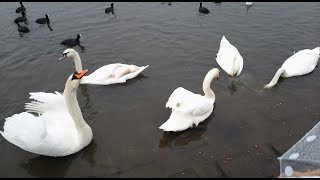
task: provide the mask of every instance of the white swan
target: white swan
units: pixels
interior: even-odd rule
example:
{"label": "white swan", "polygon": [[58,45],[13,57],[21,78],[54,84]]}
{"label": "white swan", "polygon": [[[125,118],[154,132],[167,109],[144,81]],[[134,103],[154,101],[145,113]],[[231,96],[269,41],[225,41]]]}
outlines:
{"label": "white swan", "polygon": [[[88,70],[83,71],[72,75],[67,79],[63,95],[57,92],[53,93],[46,93],[42,92],[30,93],[30,99],[36,100],[25,104],[26,112],[19,113],[7,118],[4,125],[4,132],[0,131],[0,134],[9,142],[27,151],[41,155],[57,157],[58,156],[66,156],[77,152],[86,146],[91,142],[93,135],[91,128],[84,120],[77,100],[76,93],[81,79]],[[39,114],[36,116],[28,112],[34,112]]]}
{"label": "white swan", "polygon": [[239,76],[243,68],[243,59],[236,47],[229,43],[229,41],[223,36],[221,41],[220,44],[219,50],[217,54],[216,60],[220,67],[225,71],[231,76]]}
{"label": "white swan", "polygon": [[203,86],[204,96],[191,92],[187,90],[182,87],[175,89],[169,98],[165,106],[172,109],[172,113],[167,121],[158,128],[167,131],[182,131],[187,129],[193,126],[193,124],[197,125],[204,120],[209,117],[213,110],[214,106],[215,99],[215,95],[210,86],[213,78],[219,79],[220,69],[214,68],[208,72],[205,77],[203,82]]}
{"label": "white swan", "polygon": [[[91,84],[106,85],[118,83],[122,83],[126,82],[126,80],[134,78],[146,68],[149,66],[145,66],[139,67],[135,65],[131,65],[118,63],[113,63],[115,64],[111,64],[103,66],[99,68],[88,76],[84,76],[80,82],[80,84]],[[82,65],[81,60],[79,55],[74,49],[70,48],[69,48],[64,51],[62,55],[59,59],[59,61],[69,57],[73,59],[75,64],[75,68],[77,72],[82,71]]]}
{"label": "white swan", "polygon": [[278,69],[275,75],[269,84],[268,84],[263,87],[268,88],[273,87],[277,83],[280,76],[283,77],[288,77],[304,75],[309,73],[313,71],[315,68],[317,64],[319,57],[320,51],[320,47],[318,47],[311,50],[309,49],[300,50],[300,51],[295,53],[284,62],[282,66]]}
{"label": "white swan", "polygon": [[245,4],[249,6],[253,5],[253,2],[246,2]]}

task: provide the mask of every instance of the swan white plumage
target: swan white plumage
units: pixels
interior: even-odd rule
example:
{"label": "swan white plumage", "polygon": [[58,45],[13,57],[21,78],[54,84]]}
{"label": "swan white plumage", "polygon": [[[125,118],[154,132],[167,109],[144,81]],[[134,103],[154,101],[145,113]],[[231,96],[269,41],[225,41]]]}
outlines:
{"label": "swan white plumage", "polygon": [[231,76],[239,76],[243,68],[243,59],[236,47],[234,47],[223,35],[221,42],[220,41],[220,46],[217,55],[216,60],[220,67]]}
{"label": "swan white plumage", "polygon": [[253,2],[246,2],[245,4],[249,6],[253,5]]}
{"label": "swan white plumage", "polygon": [[[99,68],[88,76],[85,76],[81,79],[80,84],[89,84],[106,85],[118,83],[122,83],[126,82],[126,80],[134,78],[146,68],[148,67],[148,65],[139,67],[135,65],[131,65],[118,63],[114,63],[112,64],[106,65]],[[75,64],[75,68],[77,72],[82,71],[82,65],[81,60],[79,54],[73,49],[71,48],[67,48],[59,59],[59,61],[69,57],[73,59]]]}
{"label": "swan white plumage", "polygon": [[[25,104],[26,112],[19,113],[7,118],[4,124],[4,132],[0,131],[0,134],[8,141],[26,151],[42,155],[55,157],[60,156],[66,156],[77,152],[86,146],[91,142],[93,135],[91,128],[84,120],[77,100],[76,94],[80,80],[87,71],[87,69],[77,74],[70,75],[66,82],[63,95],[57,92],[53,93],[35,92],[30,94],[30,99],[36,100]],[[38,116],[36,116],[30,112],[38,113]]]}
{"label": "swan white plumage", "polygon": [[305,49],[295,53],[284,62],[283,64],[277,71],[270,83],[263,87],[268,88],[272,87],[277,84],[278,80],[280,77],[284,77],[288,78],[288,77],[304,75],[309,73],[313,71],[317,65],[320,53],[320,47],[317,47],[313,49]]}
{"label": "swan white plumage", "polygon": [[219,79],[220,70],[216,68],[212,68],[206,75],[203,82],[203,86],[204,96],[192,92],[183,88],[184,87],[179,87],[173,91],[166,104],[166,107],[172,108],[172,112],[168,120],[158,128],[167,131],[182,131],[187,129],[193,126],[194,123],[196,127],[201,122],[208,118],[212,112],[214,107],[215,98],[215,94],[210,87],[211,83],[214,78]]}

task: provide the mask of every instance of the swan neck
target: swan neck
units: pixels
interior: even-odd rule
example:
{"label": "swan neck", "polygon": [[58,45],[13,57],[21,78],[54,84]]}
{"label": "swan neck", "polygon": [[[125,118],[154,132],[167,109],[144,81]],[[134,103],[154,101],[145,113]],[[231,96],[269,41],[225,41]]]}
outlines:
{"label": "swan neck", "polygon": [[283,72],[284,72],[284,68],[282,67],[278,69],[275,75],[269,84],[266,85],[266,87],[271,87],[275,85],[278,81],[278,80]]}
{"label": "swan neck", "polygon": [[75,54],[73,57],[74,62],[75,64],[75,68],[77,72],[81,72],[82,70],[82,65],[80,57],[78,53],[76,51]]}
{"label": "swan neck", "polygon": [[66,105],[71,116],[78,130],[87,126],[88,126],[84,119],[83,118],[77,99],[77,94],[76,94],[78,87],[76,88],[70,88],[66,83],[66,86],[63,94],[65,99]]}
{"label": "swan neck", "polygon": [[203,86],[204,96],[215,101],[215,95],[210,86],[211,86],[211,83],[214,77],[213,76],[211,77],[207,75],[204,80],[203,82]]}

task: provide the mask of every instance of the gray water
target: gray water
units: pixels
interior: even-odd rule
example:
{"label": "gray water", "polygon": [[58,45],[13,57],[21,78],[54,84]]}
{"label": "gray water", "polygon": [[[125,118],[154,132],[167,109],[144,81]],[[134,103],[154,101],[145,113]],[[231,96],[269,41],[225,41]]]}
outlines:
{"label": "gray water", "polygon": [[[319,67],[306,76],[281,79],[277,85],[271,89],[263,89],[264,85],[270,82],[276,71],[289,56],[300,50],[319,46],[319,34],[320,2],[256,2],[249,10],[244,2],[202,3],[212,12],[208,15],[199,15],[197,2],[173,2],[171,6],[157,2],[115,2],[115,16],[105,14],[104,10],[110,4],[101,2],[25,2],[30,32],[20,37],[13,20],[20,15],[15,13],[15,9],[20,6],[18,2],[0,2],[0,77],[1,127],[8,116],[24,111],[24,103],[29,102],[29,92],[63,92],[66,79],[75,70],[72,60],[57,61],[65,48],[60,42],[68,38],[75,38],[79,32],[82,36],[80,40],[85,49],[75,48],[79,53],[84,67],[89,69],[89,73],[104,65],[117,62],[141,66],[150,65],[140,75],[126,83],[106,86],[88,85],[80,85],[78,92],[78,99],[84,118],[91,127],[94,134],[92,143],[78,153],[63,158],[54,158],[42,156],[27,152],[0,138],[0,177],[7,177],[185,177],[224,177],[228,175],[219,172],[217,162],[240,152],[252,152],[252,148],[275,142],[279,137],[300,136],[309,131],[319,120],[320,94]],[[244,69],[235,82],[222,70],[219,81],[213,81],[211,86],[216,96],[215,108],[211,116],[197,127],[178,133],[165,133],[157,128],[170,117],[170,109],[165,108],[165,104],[174,89],[181,86],[193,92],[202,94],[202,82],[205,75],[211,68],[219,67],[215,59],[223,34],[239,51],[244,59]],[[33,21],[44,16],[48,12],[53,32],[45,25],[39,25]],[[263,172],[272,177],[279,176],[279,171]],[[278,166],[278,159],[272,158],[269,163]],[[249,172],[243,176],[251,176]]]}

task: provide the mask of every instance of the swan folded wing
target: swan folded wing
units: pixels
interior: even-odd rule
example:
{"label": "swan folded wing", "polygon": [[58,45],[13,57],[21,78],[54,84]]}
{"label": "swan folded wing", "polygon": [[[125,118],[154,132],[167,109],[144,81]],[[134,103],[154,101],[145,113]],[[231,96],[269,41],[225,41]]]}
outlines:
{"label": "swan folded wing", "polygon": [[67,110],[67,108],[65,102],[64,97],[61,93],[57,92],[53,93],[35,92],[29,93],[30,95],[30,97],[29,98],[34,100],[36,101],[32,101],[29,103],[25,103],[25,108],[27,111],[28,112],[33,112],[37,113],[42,114],[47,111],[52,111],[59,112],[63,111],[66,112]]}
{"label": "swan folded wing", "polygon": [[212,109],[213,103],[211,102],[206,98],[198,94],[195,94],[181,87],[180,87],[175,90],[169,98],[168,102],[166,103],[166,107],[172,108],[170,109],[175,112],[179,112],[185,114],[189,114],[195,116],[201,116],[208,112]]}
{"label": "swan folded wing", "polygon": [[229,74],[233,74],[233,64],[236,57],[237,59],[238,54],[240,55],[236,48],[230,44],[226,44],[222,46],[217,54],[216,60],[220,67]]}
{"label": "swan folded wing", "polygon": [[135,71],[131,73],[126,74],[123,76],[126,80],[131,79],[135,77],[139,74],[150,65],[145,65],[147,66],[138,67],[138,70]]}
{"label": "swan folded wing", "polygon": [[46,137],[47,133],[47,131],[45,121],[41,116],[36,117],[32,114],[27,112],[23,112],[21,113],[12,115],[11,117],[5,118],[4,129],[5,130],[1,133],[5,139],[6,139],[13,144],[14,144],[25,150],[30,151],[30,149],[35,149],[39,146],[40,146],[39,142]]}
{"label": "swan folded wing", "polygon": [[240,54],[239,52],[236,57],[236,62],[235,60],[236,68],[235,66],[236,72],[237,77],[239,74],[240,76],[241,71],[242,73],[243,65],[243,59],[241,55]]}

